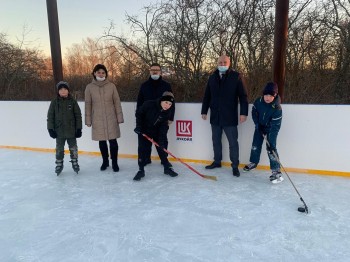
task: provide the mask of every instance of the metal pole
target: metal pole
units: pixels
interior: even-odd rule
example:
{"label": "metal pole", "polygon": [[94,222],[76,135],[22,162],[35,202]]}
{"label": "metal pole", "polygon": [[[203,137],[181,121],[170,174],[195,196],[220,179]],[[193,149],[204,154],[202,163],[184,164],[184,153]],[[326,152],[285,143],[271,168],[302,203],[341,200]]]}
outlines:
{"label": "metal pole", "polygon": [[278,86],[281,99],[283,102],[284,94],[285,77],[286,55],[286,49],[288,37],[288,18],[289,0],[276,0],[275,21],[274,43],[273,60],[273,76],[274,82],[276,82]]}
{"label": "metal pole", "polygon": [[56,0],[46,0],[47,7],[48,21],[50,40],[51,53],[53,72],[53,73],[55,84],[64,79],[63,78],[62,62],[61,51],[60,41],[59,24],[58,19],[57,2]]}

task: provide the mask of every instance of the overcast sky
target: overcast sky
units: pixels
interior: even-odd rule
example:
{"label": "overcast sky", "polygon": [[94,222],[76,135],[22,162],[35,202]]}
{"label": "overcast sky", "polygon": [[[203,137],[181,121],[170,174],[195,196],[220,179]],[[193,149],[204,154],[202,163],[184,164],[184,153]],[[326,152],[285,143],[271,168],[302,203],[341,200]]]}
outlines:
{"label": "overcast sky", "polygon": [[[111,20],[116,23],[118,32],[127,32],[129,28],[125,21],[125,13],[132,14],[141,14],[141,8],[156,0],[126,0],[128,1],[114,0],[95,1],[89,0],[57,0],[61,41],[62,54],[65,54],[66,48],[71,46],[74,43],[81,43],[82,39],[89,37],[99,37],[109,25]],[[46,54],[50,54],[50,48],[47,13],[46,0],[15,0],[7,1],[1,0],[0,17],[0,32],[6,34],[10,43],[16,43],[16,37],[21,39],[25,26],[28,33],[25,39],[29,44],[43,50]]]}

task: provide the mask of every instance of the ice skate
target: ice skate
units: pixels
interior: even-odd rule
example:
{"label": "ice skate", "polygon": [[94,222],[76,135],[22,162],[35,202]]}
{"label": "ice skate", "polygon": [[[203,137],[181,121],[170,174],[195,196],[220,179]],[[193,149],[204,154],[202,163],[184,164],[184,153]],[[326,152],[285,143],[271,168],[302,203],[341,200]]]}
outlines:
{"label": "ice skate", "polygon": [[57,175],[58,176],[59,176],[63,169],[63,160],[56,160],[55,164],[56,162],[55,172]]}
{"label": "ice skate", "polygon": [[75,173],[76,171],[77,175],[80,170],[80,168],[78,164],[78,161],[75,157],[73,160],[72,158],[70,162],[72,163],[72,167]]}

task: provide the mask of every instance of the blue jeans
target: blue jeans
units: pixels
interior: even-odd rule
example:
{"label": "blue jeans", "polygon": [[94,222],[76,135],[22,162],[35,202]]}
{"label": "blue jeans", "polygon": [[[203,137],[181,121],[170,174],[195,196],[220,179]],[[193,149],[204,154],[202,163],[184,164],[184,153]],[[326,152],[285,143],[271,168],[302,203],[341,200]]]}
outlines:
{"label": "blue jeans", "polygon": [[239,164],[239,152],[238,137],[238,133],[237,126],[221,126],[211,125],[212,129],[212,138],[214,154],[214,162],[217,163],[221,163],[222,157],[222,134],[224,130],[229,143],[229,152],[231,163],[232,168],[237,168]]}
{"label": "blue jeans", "polygon": [[[252,145],[250,157],[250,162],[258,164],[260,160],[260,158],[262,147],[263,141],[264,143],[264,138],[258,129],[255,129]],[[280,166],[277,160],[273,154],[273,153],[267,150],[269,159],[270,161],[270,169],[273,171],[280,171]],[[276,139],[274,140],[269,141],[271,147],[275,149],[274,151],[278,157],[278,153],[276,147]]]}

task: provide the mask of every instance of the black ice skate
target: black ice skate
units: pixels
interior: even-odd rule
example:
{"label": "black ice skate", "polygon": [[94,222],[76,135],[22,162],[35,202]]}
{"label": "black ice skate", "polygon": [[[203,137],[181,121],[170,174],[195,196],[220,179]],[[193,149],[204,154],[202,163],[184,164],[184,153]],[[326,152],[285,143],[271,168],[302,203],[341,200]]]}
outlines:
{"label": "black ice skate", "polygon": [[55,172],[57,175],[58,177],[61,172],[62,172],[63,168],[63,160],[56,160],[55,164],[56,162]]}
{"label": "black ice skate", "polygon": [[70,162],[72,163],[72,167],[75,173],[76,171],[77,175],[80,170],[80,168],[78,164],[78,161],[75,157],[73,160],[72,158]]}

